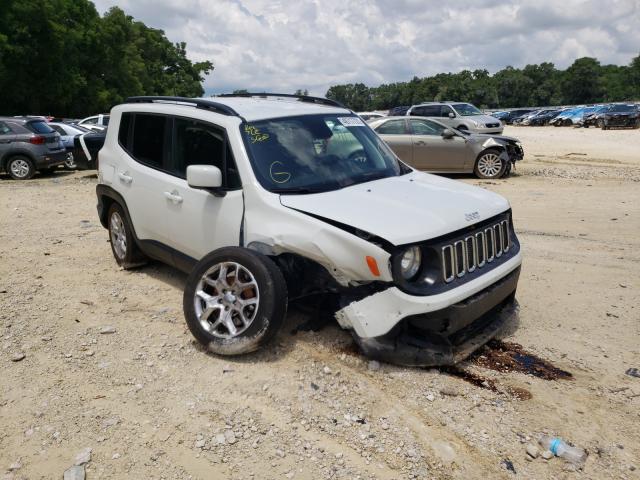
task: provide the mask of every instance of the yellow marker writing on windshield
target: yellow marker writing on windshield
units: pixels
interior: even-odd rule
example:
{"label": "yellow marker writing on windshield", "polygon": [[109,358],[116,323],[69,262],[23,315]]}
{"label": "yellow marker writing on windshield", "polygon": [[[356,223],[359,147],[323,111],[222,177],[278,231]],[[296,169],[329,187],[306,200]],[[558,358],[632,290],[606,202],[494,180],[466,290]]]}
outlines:
{"label": "yellow marker writing on windshield", "polygon": [[273,181],[280,184],[288,182],[291,178],[291,173],[284,171],[282,171],[282,167],[284,167],[283,163],[279,161],[276,161],[271,164],[270,169],[270,176]]}

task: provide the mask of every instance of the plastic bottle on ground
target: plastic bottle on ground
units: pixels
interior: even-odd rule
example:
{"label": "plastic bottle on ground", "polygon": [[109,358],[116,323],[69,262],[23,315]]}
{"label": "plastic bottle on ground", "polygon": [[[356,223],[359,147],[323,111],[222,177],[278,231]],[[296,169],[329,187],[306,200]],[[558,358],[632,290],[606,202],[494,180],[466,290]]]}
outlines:
{"label": "plastic bottle on ground", "polygon": [[580,448],[570,446],[560,438],[543,435],[539,440],[539,444],[544,448],[548,450],[556,456],[561,457],[573,464],[578,466],[584,463],[588,455],[586,451]]}

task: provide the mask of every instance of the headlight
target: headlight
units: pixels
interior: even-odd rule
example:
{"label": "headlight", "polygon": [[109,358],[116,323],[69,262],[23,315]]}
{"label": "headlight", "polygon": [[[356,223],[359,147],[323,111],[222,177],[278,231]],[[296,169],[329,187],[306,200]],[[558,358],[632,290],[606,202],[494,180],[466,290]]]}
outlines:
{"label": "headlight", "polygon": [[409,280],[413,278],[417,273],[420,267],[422,258],[420,247],[413,246],[406,249],[402,255],[400,264],[401,266],[401,273],[404,279]]}

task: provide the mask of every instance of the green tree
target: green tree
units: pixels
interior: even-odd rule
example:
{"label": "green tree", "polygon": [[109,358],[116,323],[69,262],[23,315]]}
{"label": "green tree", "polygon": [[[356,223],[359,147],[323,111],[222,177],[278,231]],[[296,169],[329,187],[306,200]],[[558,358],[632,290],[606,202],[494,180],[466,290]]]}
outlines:
{"label": "green tree", "polygon": [[572,104],[578,104],[602,101],[605,93],[602,78],[602,68],[599,61],[596,58],[584,57],[574,61],[574,62],[564,73],[561,85],[562,91],[566,102]]}
{"label": "green tree", "polygon": [[4,0],[0,12],[0,103],[4,114],[51,114],[65,116],[81,116],[107,110],[114,104],[131,95],[165,95],[202,96],[202,78],[214,68],[210,62],[193,63],[187,59],[185,43],[171,44],[160,30],[150,28],[128,16],[120,8],[113,8],[101,18],[92,2],[85,0]]}

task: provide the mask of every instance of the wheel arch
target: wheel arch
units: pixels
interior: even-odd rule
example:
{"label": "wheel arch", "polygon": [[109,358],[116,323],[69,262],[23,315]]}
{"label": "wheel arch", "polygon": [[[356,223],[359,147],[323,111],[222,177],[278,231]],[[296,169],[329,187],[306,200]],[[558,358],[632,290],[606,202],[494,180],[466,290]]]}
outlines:
{"label": "wheel arch", "polygon": [[33,164],[35,169],[37,162],[32,153],[25,149],[14,149],[16,150],[11,150],[5,153],[0,159],[0,165],[1,169],[6,171],[7,164],[12,158],[17,157],[23,156],[28,158]]}

